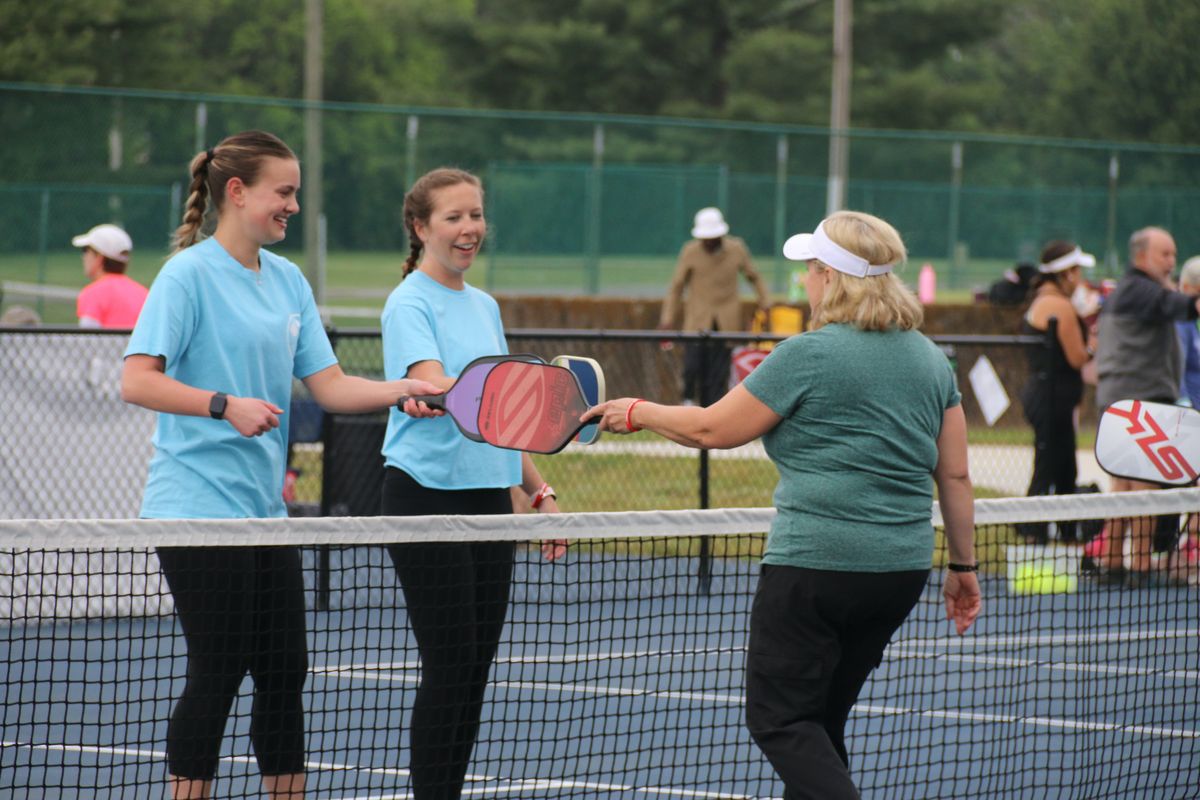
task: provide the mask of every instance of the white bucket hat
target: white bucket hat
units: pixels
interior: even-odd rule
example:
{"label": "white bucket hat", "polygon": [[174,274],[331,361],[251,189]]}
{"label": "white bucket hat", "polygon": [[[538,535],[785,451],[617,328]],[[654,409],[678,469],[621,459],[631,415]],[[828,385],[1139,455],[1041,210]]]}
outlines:
{"label": "white bucket hat", "polygon": [[1070,252],[1047,263],[1040,264],[1038,270],[1044,274],[1054,274],[1068,269],[1075,266],[1080,266],[1086,268],[1093,268],[1097,262],[1092,254],[1084,253],[1078,245]]}
{"label": "white bucket hat", "polygon": [[700,239],[714,239],[723,236],[729,232],[729,227],[719,209],[714,207],[707,207],[697,212],[694,219],[694,226],[691,232],[694,237]]}
{"label": "white bucket hat", "polygon": [[82,248],[89,247],[107,258],[121,262],[128,262],[133,245],[131,238],[125,231],[116,225],[108,224],[102,224],[94,227],[86,233],[73,237],[72,242],[73,247]]}

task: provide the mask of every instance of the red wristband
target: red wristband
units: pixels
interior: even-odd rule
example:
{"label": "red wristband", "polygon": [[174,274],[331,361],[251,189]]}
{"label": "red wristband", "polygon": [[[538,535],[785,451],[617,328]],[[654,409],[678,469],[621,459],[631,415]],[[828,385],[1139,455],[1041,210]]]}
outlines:
{"label": "red wristband", "polygon": [[638,427],[635,427],[632,421],[632,413],[635,406],[639,403],[644,402],[644,399],[640,399],[640,398],[633,401],[627,409],[625,421],[626,423],[628,432],[636,432],[642,429]]}
{"label": "red wristband", "polygon": [[537,510],[547,497],[557,497],[554,489],[548,483],[544,483],[535,494],[530,497],[530,504],[533,509]]}

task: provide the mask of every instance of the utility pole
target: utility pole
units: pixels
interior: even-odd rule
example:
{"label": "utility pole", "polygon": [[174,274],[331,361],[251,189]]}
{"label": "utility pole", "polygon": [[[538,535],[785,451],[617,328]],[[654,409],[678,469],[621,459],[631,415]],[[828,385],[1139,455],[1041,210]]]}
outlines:
{"label": "utility pole", "polygon": [[827,193],[827,214],[841,210],[845,204],[848,175],[849,142],[845,134],[849,127],[852,53],[852,0],[834,0],[833,49],[830,126],[829,163]]}
{"label": "utility pole", "polygon": [[303,192],[305,270],[318,304],[324,304],[324,278],[325,270],[321,231],[323,218],[322,187],[322,113],[319,105],[323,98],[323,0],[305,0],[306,25],[304,75],[305,117],[304,165],[302,182]]}

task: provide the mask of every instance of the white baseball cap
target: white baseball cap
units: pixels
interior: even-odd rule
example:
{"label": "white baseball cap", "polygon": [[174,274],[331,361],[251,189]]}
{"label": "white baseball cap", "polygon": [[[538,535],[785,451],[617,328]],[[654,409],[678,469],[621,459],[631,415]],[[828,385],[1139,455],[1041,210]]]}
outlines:
{"label": "white baseball cap", "polygon": [[814,236],[810,233],[800,233],[792,236],[785,241],[782,252],[787,259],[795,261],[808,261],[816,258],[811,249],[811,243]]}
{"label": "white baseball cap", "polygon": [[89,247],[107,258],[121,262],[128,262],[133,245],[131,238],[125,231],[116,225],[108,224],[101,224],[94,227],[84,234],[73,237],[72,242],[73,247],[82,248]]}
{"label": "white baseball cap", "polygon": [[700,239],[714,239],[723,236],[729,232],[729,227],[719,209],[714,207],[707,207],[697,212],[694,219],[694,226],[691,232],[694,237]]}

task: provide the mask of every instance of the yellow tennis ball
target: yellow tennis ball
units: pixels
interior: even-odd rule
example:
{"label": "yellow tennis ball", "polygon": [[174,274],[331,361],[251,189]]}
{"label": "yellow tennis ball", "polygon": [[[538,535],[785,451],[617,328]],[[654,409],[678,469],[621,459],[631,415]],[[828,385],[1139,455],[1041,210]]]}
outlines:
{"label": "yellow tennis ball", "polygon": [[1012,583],[1012,591],[1017,594],[1032,594],[1036,592],[1037,570],[1031,565],[1026,564],[1018,567],[1015,572]]}
{"label": "yellow tennis ball", "polygon": [[1071,575],[1055,575],[1053,583],[1053,593],[1074,593],[1077,589],[1077,579]]}
{"label": "yellow tennis ball", "polygon": [[1036,571],[1032,579],[1032,592],[1036,594],[1051,594],[1056,592],[1057,579],[1052,568],[1046,568],[1044,567]]}
{"label": "yellow tennis ball", "polygon": [[1071,593],[1077,590],[1077,583],[1073,576],[1056,574],[1052,565],[1044,564],[1025,564],[1018,567],[1014,574],[1012,585],[1012,592],[1016,594],[1046,594]]}

